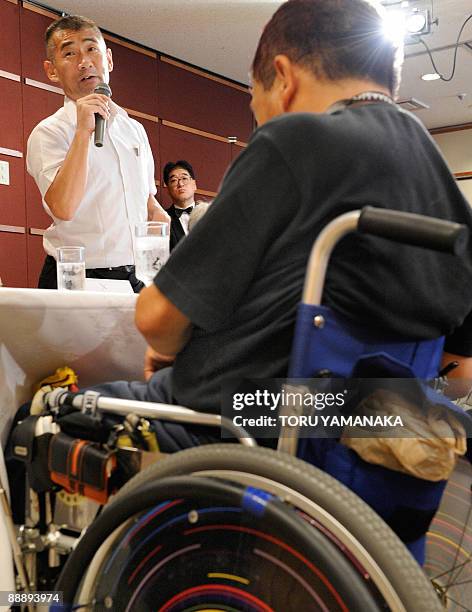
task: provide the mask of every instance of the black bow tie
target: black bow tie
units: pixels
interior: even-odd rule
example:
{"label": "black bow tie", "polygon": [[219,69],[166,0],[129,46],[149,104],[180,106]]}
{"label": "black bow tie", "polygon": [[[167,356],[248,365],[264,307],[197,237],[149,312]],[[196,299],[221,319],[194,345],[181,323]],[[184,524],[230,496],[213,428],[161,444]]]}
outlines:
{"label": "black bow tie", "polygon": [[190,214],[194,207],[195,206],[190,206],[189,208],[183,209],[175,207],[174,208],[176,216],[179,219],[184,213],[189,214]]}

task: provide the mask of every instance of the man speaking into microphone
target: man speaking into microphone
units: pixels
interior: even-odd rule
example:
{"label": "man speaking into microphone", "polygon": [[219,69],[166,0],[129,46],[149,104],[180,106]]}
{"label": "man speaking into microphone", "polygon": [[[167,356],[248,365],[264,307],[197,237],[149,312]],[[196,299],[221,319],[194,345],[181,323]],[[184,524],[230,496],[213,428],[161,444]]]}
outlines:
{"label": "man speaking into microphone", "polygon": [[112,52],[106,46],[102,34],[94,22],[81,16],[66,16],[55,21],[46,30],[45,37],[47,58],[44,62],[44,69],[50,81],[62,87],[65,94],[64,106],[36,126],[29,137],[27,151],[27,168],[40,190],[44,208],[52,219],[52,225],[45,231],[43,243],[47,255],[38,283],[39,288],[57,288],[55,250],[61,246],[85,246],[86,276],[92,278],[129,279],[134,291],[139,291],[142,285],[134,276],[134,224],[148,220],[169,221],[169,217],[155,199],[154,162],[144,127],[111,100],[111,90],[108,84],[113,65]]}

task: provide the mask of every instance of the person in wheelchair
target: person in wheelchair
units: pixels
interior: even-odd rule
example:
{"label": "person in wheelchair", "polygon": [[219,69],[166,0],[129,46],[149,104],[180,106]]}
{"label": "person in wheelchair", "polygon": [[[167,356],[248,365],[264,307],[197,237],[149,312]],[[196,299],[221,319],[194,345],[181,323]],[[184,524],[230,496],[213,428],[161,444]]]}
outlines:
{"label": "person in wheelchair", "polygon": [[[213,206],[148,287],[140,294],[136,309],[136,325],[149,343],[145,368],[147,382],[114,382],[97,387],[100,392],[115,397],[173,403],[215,413],[221,409],[221,389],[229,379],[286,377],[296,312],[309,253],[315,237],[329,221],[344,212],[370,204],[384,208],[439,217],[472,226],[471,210],[436,146],[419,120],[393,102],[399,85],[402,48],[383,34],[383,16],[372,3],[364,0],[289,0],[279,8],[265,27],[252,64],[252,107],[258,126],[246,148],[227,173]],[[325,285],[323,302],[348,320],[358,322],[390,339],[414,338],[425,339],[456,333],[449,353],[472,356],[468,315],[472,301],[472,264],[470,248],[459,261],[449,255],[393,243],[375,237],[357,236],[344,238],[333,254]],[[184,427],[173,423],[171,438],[178,439],[172,450],[201,442]]]}
{"label": "person in wheelchair", "polygon": [[[252,107],[258,126],[246,148],[228,171],[213,205],[186,241],[175,251],[149,287],[140,294],[136,308],[136,325],[149,343],[146,359],[147,382],[119,381],[99,386],[96,390],[107,396],[178,404],[205,412],[221,412],[225,386],[235,381],[287,377],[297,306],[300,301],[309,252],[317,235],[335,217],[366,205],[431,216],[472,226],[471,210],[439,151],[418,119],[395,104],[402,60],[402,45],[385,37],[382,15],[374,4],[365,0],[290,0],[279,7],[263,31],[252,65]],[[472,254],[470,244],[461,258],[360,234],[345,237],[335,249],[329,263],[322,303],[342,318],[388,341],[425,340],[448,336],[445,346],[447,361],[472,357],[471,325],[472,283]],[[368,465],[356,453],[333,440],[325,441],[304,440],[298,456],[335,476],[369,503],[408,545],[420,564],[424,561],[424,535],[436,511],[446,480],[440,485]],[[161,451],[173,452],[189,446],[220,440],[213,432],[200,427],[161,422],[155,424]]]}

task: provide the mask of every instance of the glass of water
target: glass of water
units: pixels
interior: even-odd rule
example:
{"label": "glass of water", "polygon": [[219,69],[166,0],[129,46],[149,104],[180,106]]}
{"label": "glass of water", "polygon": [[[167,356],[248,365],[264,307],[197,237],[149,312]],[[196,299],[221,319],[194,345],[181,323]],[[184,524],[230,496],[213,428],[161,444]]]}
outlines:
{"label": "glass of water", "polygon": [[85,290],[85,247],[66,246],[57,248],[57,284],[59,290]]}
{"label": "glass of water", "polygon": [[135,226],[135,276],[147,286],[151,285],[154,278],[169,257],[169,225],[165,222],[160,222],[151,221],[139,223]]}

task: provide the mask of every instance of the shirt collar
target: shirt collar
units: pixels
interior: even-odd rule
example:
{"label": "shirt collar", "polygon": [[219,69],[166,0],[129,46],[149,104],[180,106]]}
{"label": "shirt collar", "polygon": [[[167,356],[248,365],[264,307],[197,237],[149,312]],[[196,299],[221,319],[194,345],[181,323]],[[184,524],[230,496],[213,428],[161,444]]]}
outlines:
{"label": "shirt collar", "polygon": [[[76,125],[77,119],[76,102],[70,99],[66,96],[64,100],[64,109],[66,113],[68,118],[72,124]],[[110,112],[111,116],[110,120],[113,121],[114,117],[118,115],[127,117],[128,113],[123,109],[116,104],[113,100],[110,100]]]}
{"label": "shirt collar", "polygon": [[196,205],[195,201],[192,201],[188,206],[180,207],[179,207],[174,204],[173,203],[174,208],[176,208],[185,209]]}

